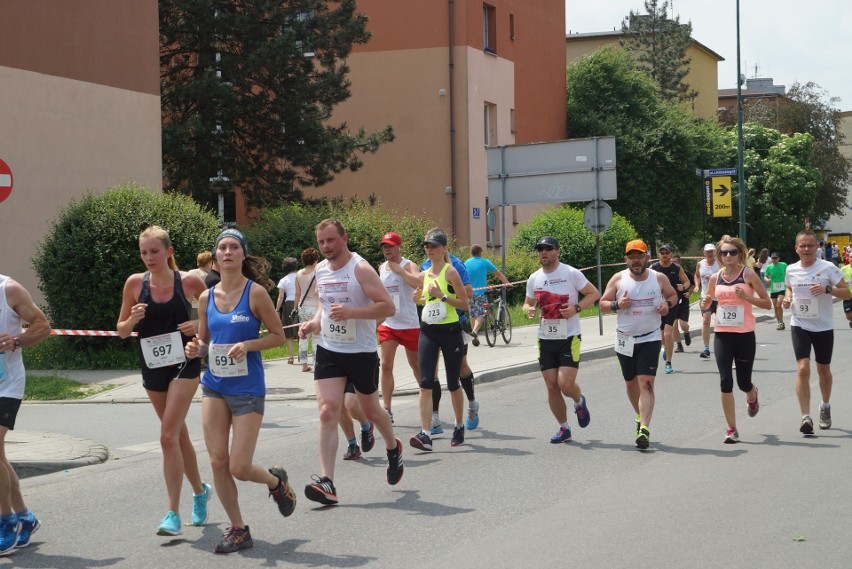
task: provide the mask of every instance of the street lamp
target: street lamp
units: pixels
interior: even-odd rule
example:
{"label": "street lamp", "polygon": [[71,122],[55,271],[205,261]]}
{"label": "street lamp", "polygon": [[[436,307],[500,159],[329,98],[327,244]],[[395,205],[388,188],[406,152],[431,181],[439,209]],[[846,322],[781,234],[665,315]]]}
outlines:
{"label": "street lamp", "polygon": [[747,243],[746,222],[746,208],[745,195],[746,191],[744,179],[743,150],[743,109],[741,89],[743,81],[740,67],[741,63],[740,48],[740,1],[736,0],[736,30],[737,52],[737,124],[738,146],[738,168],[737,168],[739,195],[739,235],[743,242]]}

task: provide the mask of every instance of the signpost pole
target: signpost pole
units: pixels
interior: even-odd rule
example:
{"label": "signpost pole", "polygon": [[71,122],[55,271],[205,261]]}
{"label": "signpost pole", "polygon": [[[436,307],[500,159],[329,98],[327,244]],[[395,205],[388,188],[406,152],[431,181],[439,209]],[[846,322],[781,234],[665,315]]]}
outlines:
{"label": "signpost pole", "polygon": [[[502,271],[505,276],[507,271],[506,262],[506,207],[507,203],[506,198],[506,182],[507,176],[505,164],[505,152],[506,148],[504,145],[501,149],[501,188],[502,192],[501,201],[501,256]],[[501,287],[502,295],[502,299],[505,305],[506,299],[506,289]]]}
{"label": "signpost pole", "polygon": [[[595,136],[595,201],[596,205],[595,212],[596,232],[595,230],[596,240],[597,272],[598,291],[602,295],[603,293],[601,263],[600,238],[600,229],[601,225],[600,212],[600,202],[599,171],[600,173],[598,146],[599,139]],[[599,335],[603,337],[603,327],[602,314],[599,308],[598,312],[599,328]]]}

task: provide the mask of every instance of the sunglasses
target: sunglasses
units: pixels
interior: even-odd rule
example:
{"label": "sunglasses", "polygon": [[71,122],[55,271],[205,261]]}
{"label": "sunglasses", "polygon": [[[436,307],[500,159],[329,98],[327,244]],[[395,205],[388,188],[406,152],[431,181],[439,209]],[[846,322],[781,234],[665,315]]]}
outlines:
{"label": "sunglasses", "polygon": [[732,250],[726,250],[722,249],[718,252],[723,256],[735,256],[739,254],[739,250],[736,249]]}
{"label": "sunglasses", "polygon": [[548,246],[538,246],[534,249],[539,252],[544,251],[551,251],[555,250],[555,247],[547,245]]}

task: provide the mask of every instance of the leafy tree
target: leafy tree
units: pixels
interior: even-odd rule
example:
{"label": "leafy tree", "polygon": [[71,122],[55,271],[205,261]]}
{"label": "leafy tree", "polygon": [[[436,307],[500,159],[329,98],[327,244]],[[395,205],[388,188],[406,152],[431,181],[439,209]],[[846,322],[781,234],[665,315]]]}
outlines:
{"label": "leafy tree", "polygon": [[301,188],[325,184],[343,169],[357,170],[363,165],[360,156],[393,139],[391,126],[369,135],[362,127],[353,134],[346,123],[332,124],[331,117],[334,107],[350,97],[349,67],[344,63],[354,44],[367,43],[366,16],[356,13],[356,0],[342,0],[331,7],[325,0],[159,0],[160,30],[161,94],[163,118],[163,163],[166,188],[193,195],[199,202],[209,201],[226,186],[241,187],[250,205],[273,205],[301,197]]}
{"label": "leafy tree", "polygon": [[[744,121],[757,123],[785,134],[807,133],[813,136],[813,151],[810,164],[821,172],[822,181],[814,201],[812,219],[815,225],[824,224],[831,215],[843,215],[848,209],[847,187],[852,183],[852,162],[841,153],[840,148],[844,145],[845,137],[840,127],[841,118],[839,109],[835,105],[839,102],[839,98],[829,96],[827,92],[814,82],[794,83],[783,97],[750,101],[744,108]],[[736,125],[736,113],[721,113],[720,124]]]}
{"label": "leafy tree", "polygon": [[[743,127],[744,153],[744,176],[747,185],[746,206],[749,246],[757,248],[766,247],[774,250],[791,251],[796,232],[804,228],[805,217],[815,217],[816,199],[822,182],[820,172],[811,165],[815,139],[811,134],[801,133],[789,136],[756,123],[745,123]],[[732,201],[733,209],[733,218],[712,220],[711,234],[715,238],[725,233],[736,234],[739,215],[739,189],[734,182]],[[730,128],[726,136],[725,145],[726,163],[735,163],[737,150],[736,128]]]}
{"label": "leafy tree", "polygon": [[627,48],[640,64],[640,68],[650,76],[658,86],[658,94],[665,100],[675,102],[692,102],[697,96],[697,92],[682,82],[688,73],[691,60],[687,55],[687,50],[692,44],[692,27],[691,22],[681,25],[679,15],[673,20],[669,18],[665,1],[644,0],[646,14],[640,14],[631,10],[625,22],[622,23],[622,31],[626,38],[620,42],[621,46]]}
{"label": "leafy tree", "polygon": [[618,199],[611,203],[614,210],[625,217],[655,251],[658,242],[665,241],[684,247],[700,235],[703,219],[703,199],[699,180],[694,170],[720,164],[724,131],[713,124],[699,120],[677,105],[665,102],[659,96],[655,85],[649,77],[638,69],[628,53],[609,45],[597,51],[567,69],[567,104],[569,132],[572,137],[616,136]]}

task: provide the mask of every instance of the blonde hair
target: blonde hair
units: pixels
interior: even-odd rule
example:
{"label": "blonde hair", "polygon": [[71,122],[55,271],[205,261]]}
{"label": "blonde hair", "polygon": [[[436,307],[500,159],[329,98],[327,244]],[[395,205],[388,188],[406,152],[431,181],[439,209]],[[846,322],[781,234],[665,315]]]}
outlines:
{"label": "blonde hair", "polygon": [[738,265],[744,266],[747,255],[747,250],[743,241],[738,237],[732,237],[724,234],[716,245],[717,251],[721,255],[720,251],[723,244],[727,244],[734,245],[738,251]]}
{"label": "blonde hair", "polygon": [[[166,249],[173,246],[172,245],[169,234],[166,230],[161,227],[153,224],[141,232],[139,236],[139,240],[154,238],[160,241]],[[175,271],[179,271],[173,252],[168,259],[168,264],[169,268]]]}

